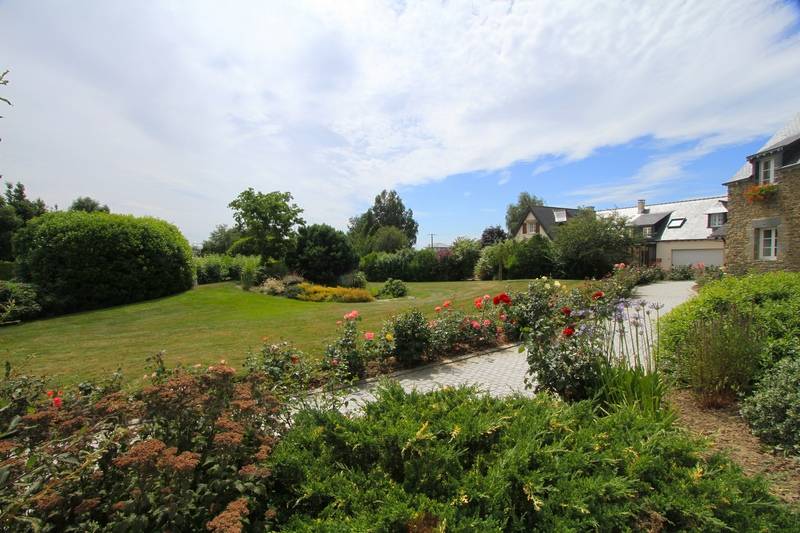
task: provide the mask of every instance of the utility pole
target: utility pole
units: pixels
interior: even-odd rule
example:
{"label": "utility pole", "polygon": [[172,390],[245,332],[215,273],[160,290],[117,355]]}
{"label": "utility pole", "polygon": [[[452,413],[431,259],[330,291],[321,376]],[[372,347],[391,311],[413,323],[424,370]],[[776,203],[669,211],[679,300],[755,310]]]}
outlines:
{"label": "utility pole", "polygon": [[435,234],[431,233],[430,234],[429,233],[431,239],[430,244],[430,248],[433,249],[434,247],[434,238]]}

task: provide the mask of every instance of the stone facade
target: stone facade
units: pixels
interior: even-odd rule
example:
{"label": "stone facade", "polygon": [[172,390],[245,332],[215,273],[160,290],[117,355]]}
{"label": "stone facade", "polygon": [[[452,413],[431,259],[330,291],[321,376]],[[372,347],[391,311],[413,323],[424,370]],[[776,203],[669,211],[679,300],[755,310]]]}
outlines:
{"label": "stone facade", "polygon": [[[781,270],[800,271],[800,165],[796,164],[786,168],[776,170],[776,180],[778,184],[778,192],[776,196],[766,201],[748,203],[744,194],[746,189],[755,184],[752,178],[728,183],[728,221],[725,241],[726,261],[729,270],[734,273],[753,271],[760,272]],[[761,260],[756,257],[755,248],[755,232],[759,227],[776,226],[778,235],[777,258],[773,260]]]}

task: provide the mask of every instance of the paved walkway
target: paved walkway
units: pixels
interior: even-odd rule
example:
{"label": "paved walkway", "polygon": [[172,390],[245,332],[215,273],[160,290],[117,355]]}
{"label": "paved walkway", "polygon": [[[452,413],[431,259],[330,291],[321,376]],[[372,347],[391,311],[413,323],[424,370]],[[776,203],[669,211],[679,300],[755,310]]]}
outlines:
{"label": "paved walkway", "polygon": [[[415,389],[422,392],[426,392],[442,386],[475,385],[495,396],[505,396],[517,392],[527,395],[532,395],[532,391],[525,388],[525,378],[528,368],[525,353],[520,353],[517,345],[507,348],[483,354],[462,357],[397,373],[393,377],[407,390]],[[665,281],[637,288],[636,297],[645,300],[649,303],[660,303],[665,307],[660,311],[662,315],[693,296],[693,281]],[[373,392],[377,381],[371,381],[364,384],[347,399],[351,401],[349,410],[353,409],[361,402],[374,400]]]}

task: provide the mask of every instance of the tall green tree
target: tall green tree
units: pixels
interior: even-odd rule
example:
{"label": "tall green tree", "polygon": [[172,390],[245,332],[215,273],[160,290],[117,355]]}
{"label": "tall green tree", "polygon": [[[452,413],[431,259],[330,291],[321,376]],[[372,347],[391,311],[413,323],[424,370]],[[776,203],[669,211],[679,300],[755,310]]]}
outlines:
{"label": "tall green tree", "polygon": [[480,243],[483,248],[503,241],[507,239],[508,235],[505,230],[498,225],[494,226],[491,226],[484,229],[481,235]]}
{"label": "tall green tree", "polygon": [[46,206],[44,202],[41,198],[34,200],[28,199],[25,186],[19,182],[14,185],[10,183],[6,183],[5,200],[7,204],[13,207],[18,217],[24,222],[28,221],[47,212]]}
{"label": "tall green tree", "polygon": [[523,221],[532,207],[544,205],[544,199],[526,192],[521,192],[518,197],[517,202],[507,206],[506,219],[506,226],[508,232],[511,236]]}
{"label": "tall green tree", "polygon": [[401,229],[394,226],[384,226],[377,229],[370,239],[370,251],[379,252],[395,252],[409,246],[407,235]]}
{"label": "tall green tree", "polygon": [[211,254],[225,254],[230,249],[232,245],[242,237],[241,232],[235,228],[231,228],[224,224],[216,226],[207,239],[203,243],[200,252],[202,255]]}
{"label": "tall green tree", "polygon": [[384,190],[374,198],[373,206],[359,216],[351,218],[348,233],[351,241],[359,254],[369,253],[369,240],[379,228],[389,226],[398,227],[406,236],[411,247],[417,242],[418,224],[414,219],[412,210],[406,208],[397,192],[393,190],[389,191]]}
{"label": "tall green tree", "polygon": [[94,212],[99,212],[110,213],[110,208],[106,205],[102,205],[96,200],[90,197],[77,197],[72,203],[69,208],[69,211],[82,211],[91,213]]}
{"label": "tall green tree", "polygon": [[639,244],[639,239],[633,236],[626,226],[626,220],[619,216],[597,216],[592,209],[581,210],[577,216],[571,218],[564,224],[558,227],[553,243],[556,258],[563,273],[570,278],[581,279],[589,277],[602,277],[611,271],[615,263],[630,262],[633,247]]}
{"label": "tall green tree", "polygon": [[270,259],[283,259],[292,242],[297,226],[305,224],[301,215],[304,210],[292,202],[292,195],[288,192],[281,192],[275,191],[268,193],[257,192],[252,188],[248,188],[237,196],[228,206],[234,211],[233,215],[239,231],[254,239],[264,263]]}

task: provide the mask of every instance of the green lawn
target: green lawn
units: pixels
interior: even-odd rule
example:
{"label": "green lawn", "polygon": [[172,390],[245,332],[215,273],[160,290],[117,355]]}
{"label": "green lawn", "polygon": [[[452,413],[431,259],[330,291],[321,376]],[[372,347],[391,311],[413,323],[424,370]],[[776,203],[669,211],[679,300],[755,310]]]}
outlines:
{"label": "green lawn", "polygon": [[503,290],[521,290],[527,286],[527,280],[487,281],[409,283],[410,293],[407,298],[356,304],[322,303],[304,302],[243,291],[232,283],[205,285],[175,296],[124,306],[63,316],[0,329],[0,360],[8,360],[19,369],[48,376],[58,384],[74,383],[86,378],[104,377],[120,366],[127,380],[140,379],[145,369],[145,356],[166,350],[168,363],[205,364],[225,358],[234,364],[242,363],[249,349],[257,349],[265,336],[272,341],[288,340],[311,355],[318,356],[336,333],[336,321],[353,308],[362,314],[364,328],[378,329],[383,320],[401,310],[418,307],[433,315],[433,307],[450,298],[456,307],[468,308],[475,297],[487,293],[494,295]]}

